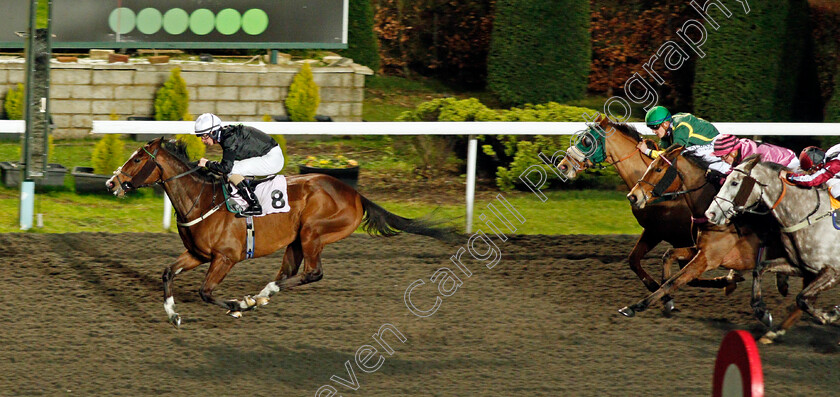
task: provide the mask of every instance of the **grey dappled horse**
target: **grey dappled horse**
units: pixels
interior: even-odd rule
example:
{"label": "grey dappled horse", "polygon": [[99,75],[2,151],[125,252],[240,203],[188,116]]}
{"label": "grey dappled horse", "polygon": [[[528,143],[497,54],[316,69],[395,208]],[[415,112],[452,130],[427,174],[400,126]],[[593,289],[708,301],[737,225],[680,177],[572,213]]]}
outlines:
{"label": "grey dappled horse", "polygon": [[826,311],[815,306],[817,295],[835,286],[840,278],[840,232],[833,227],[831,219],[831,208],[827,191],[823,189],[801,188],[791,185],[780,177],[781,165],[768,162],[760,162],[758,156],[751,156],[732,171],[706,213],[709,220],[718,224],[723,224],[736,213],[754,211],[761,205],[765,205],[781,225],[783,244],[792,265],[787,264],[782,260],[773,260],[762,263],[754,271],[753,287],[758,300],[753,302],[753,308],[764,309],[760,294],[760,275],[769,270],[804,277],[806,285],[796,298],[797,305],[824,325],[840,319],[840,304]]}

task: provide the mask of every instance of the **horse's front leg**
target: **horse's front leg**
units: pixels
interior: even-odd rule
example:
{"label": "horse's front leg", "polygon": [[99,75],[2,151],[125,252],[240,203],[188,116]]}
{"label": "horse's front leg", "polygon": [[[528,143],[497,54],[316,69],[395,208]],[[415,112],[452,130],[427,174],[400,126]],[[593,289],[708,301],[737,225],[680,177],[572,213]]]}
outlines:
{"label": "horse's front leg", "polygon": [[243,301],[229,300],[227,301],[216,298],[212,295],[213,289],[221,283],[226,275],[237,262],[227,256],[215,252],[211,260],[204,282],[198,293],[204,302],[214,304],[224,308],[228,310],[228,314],[236,318],[241,317],[241,310],[249,309],[249,305]]}
{"label": "horse's front leg", "polygon": [[656,291],[660,286],[644,269],[641,265],[641,260],[647,252],[659,243],[661,239],[656,237],[650,232],[646,230],[643,230],[642,234],[631,252],[628,259],[631,270],[633,271],[651,292]]}
{"label": "horse's front leg", "polygon": [[203,262],[188,251],[184,251],[173,264],[165,268],[162,276],[164,295],[164,306],[169,322],[176,327],[180,326],[181,319],[178,313],[174,309],[174,298],[171,291],[173,281],[176,275],[185,270],[190,270],[200,265]]}
{"label": "horse's front leg", "polygon": [[619,310],[620,313],[628,317],[633,317],[636,312],[640,312],[646,310],[654,300],[659,299],[700,276],[703,273],[708,270],[708,262],[702,248],[687,265],[681,269],[671,278],[664,283],[661,288],[651,294],[639,302],[631,306],[625,307]]}

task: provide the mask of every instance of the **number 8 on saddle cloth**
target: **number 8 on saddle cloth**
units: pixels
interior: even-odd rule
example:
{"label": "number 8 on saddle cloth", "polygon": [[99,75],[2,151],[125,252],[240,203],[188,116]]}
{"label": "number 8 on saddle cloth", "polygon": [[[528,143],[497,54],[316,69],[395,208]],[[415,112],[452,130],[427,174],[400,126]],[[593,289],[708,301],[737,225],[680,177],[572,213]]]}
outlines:
{"label": "number 8 on saddle cloth", "polygon": [[[275,213],[291,211],[287,194],[287,182],[285,176],[279,175],[258,181],[254,189],[254,193],[263,208],[263,212],[260,216]],[[235,187],[224,184],[225,201],[228,211],[235,213],[241,212],[242,208],[248,207],[246,201],[240,197]]]}

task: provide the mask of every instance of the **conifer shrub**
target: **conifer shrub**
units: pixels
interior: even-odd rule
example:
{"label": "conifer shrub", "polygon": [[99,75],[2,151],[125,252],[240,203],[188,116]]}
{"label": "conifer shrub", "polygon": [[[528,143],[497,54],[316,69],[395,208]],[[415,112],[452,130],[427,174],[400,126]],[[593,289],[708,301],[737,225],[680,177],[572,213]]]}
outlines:
{"label": "conifer shrub", "polygon": [[170,76],[161,88],[157,91],[154,102],[155,114],[155,120],[177,121],[182,120],[188,115],[189,99],[186,83],[181,74],[181,69],[177,67],[170,70]]}
{"label": "conifer shrub", "polygon": [[591,61],[590,16],[590,3],[585,0],[498,0],[487,64],[487,87],[498,96],[502,102],[514,105],[529,103],[545,103],[551,101],[563,101],[582,98],[586,92]]}
{"label": "conifer shrub", "polygon": [[380,61],[378,40],[374,31],[374,8],[371,0],[350,0],[349,5],[348,48],[339,52],[344,56],[353,59],[355,63],[367,66],[375,71],[379,69]]}
{"label": "conifer shrub", "polygon": [[319,87],[314,81],[312,70],[309,63],[304,63],[301,68],[300,72],[296,74],[290,87],[285,102],[287,113],[292,121],[313,121],[320,103]]}
{"label": "conifer shrub", "polygon": [[724,19],[719,11],[713,11],[720,24],[720,29],[716,31],[708,28],[708,38],[701,50],[707,54],[696,66],[694,89],[694,112],[710,121],[721,122],[727,121],[756,122],[764,121],[785,122],[794,121],[799,116],[795,114],[797,80],[803,69],[807,36],[804,27],[808,25],[801,10],[805,2],[793,2],[786,0],[770,0],[751,4],[751,11],[747,15],[740,4],[731,3],[732,18]]}
{"label": "conifer shrub", "polygon": [[94,147],[92,154],[92,164],[95,174],[109,174],[121,166],[126,160],[124,152],[124,143],[117,134],[105,134]]}
{"label": "conifer shrub", "polygon": [[[274,134],[270,135],[278,144],[280,147],[284,156],[284,157],[288,158],[287,149],[287,142],[283,134]],[[271,122],[274,120],[270,115],[266,114],[262,116],[262,121],[267,122]],[[285,170],[285,163],[284,168]]]}
{"label": "conifer shrub", "polygon": [[23,120],[23,106],[25,94],[24,89],[24,84],[18,83],[15,88],[10,89],[7,93],[4,103],[4,109],[8,120]]}

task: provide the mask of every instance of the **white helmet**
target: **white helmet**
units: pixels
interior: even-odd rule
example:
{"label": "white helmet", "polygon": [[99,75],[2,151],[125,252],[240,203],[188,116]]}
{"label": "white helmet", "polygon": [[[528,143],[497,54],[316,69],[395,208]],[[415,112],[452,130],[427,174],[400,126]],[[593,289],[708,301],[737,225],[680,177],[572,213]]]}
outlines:
{"label": "white helmet", "polygon": [[204,113],[197,118],[194,127],[196,135],[200,136],[208,133],[215,141],[220,141],[221,121],[219,117],[210,113]]}

